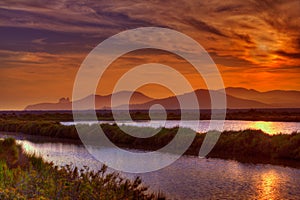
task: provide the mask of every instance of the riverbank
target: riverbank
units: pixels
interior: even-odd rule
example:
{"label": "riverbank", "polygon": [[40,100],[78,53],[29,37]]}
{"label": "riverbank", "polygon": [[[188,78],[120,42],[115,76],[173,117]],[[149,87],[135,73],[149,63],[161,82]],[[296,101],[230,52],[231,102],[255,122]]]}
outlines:
{"label": "riverbank", "polygon": [[[300,133],[269,135],[259,130],[245,130],[241,131],[223,131],[217,143],[211,152],[206,156],[208,157],[237,160],[241,162],[258,163],[263,163],[276,164],[300,168]],[[57,122],[47,121],[26,121],[10,120],[6,121],[2,120],[0,123],[0,131],[11,132],[19,132],[35,136],[46,136],[63,140],[67,139],[80,142],[75,126],[64,126]],[[173,139],[177,132],[178,128],[163,128],[155,136],[148,138],[137,138],[124,133],[116,124],[111,125],[107,124],[102,124],[101,126],[106,135],[113,143],[122,148],[128,148],[153,151],[161,148],[167,144]],[[198,156],[198,154],[206,133],[198,133],[190,146],[184,154],[188,155]],[[152,128],[126,127],[131,129],[131,131],[144,133],[157,130]],[[94,136],[90,134],[91,141],[94,141]],[[187,133],[191,133],[191,129],[185,129]],[[87,128],[88,125],[82,125],[81,128]],[[97,125],[91,125],[96,127]]]}
{"label": "riverbank", "polygon": [[16,199],[165,199],[162,194],[156,194],[148,192],[147,187],[143,186],[140,177],[133,180],[125,179],[116,173],[106,173],[107,167],[103,166],[98,172],[90,171],[88,167],[80,170],[78,168],[70,166],[65,166],[61,168],[57,168],[50,163],[44,162],[42,158],[31,155],[25,154],[20,146],[16,144],[16,140],[9,138],[4,140],[0,140],[0,199],[5,199],[9,200]]}

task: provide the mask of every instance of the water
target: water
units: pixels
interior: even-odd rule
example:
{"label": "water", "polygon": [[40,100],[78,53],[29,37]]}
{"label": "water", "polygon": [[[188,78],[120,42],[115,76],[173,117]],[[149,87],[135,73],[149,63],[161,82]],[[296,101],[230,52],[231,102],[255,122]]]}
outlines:
{"label": "water", "polygon": [[[248,129],[252,129],[261,130],[271,135],[280,133],[289,134],[295,132],[300,131],[300,122],[276,122],[256,121],[252,121],[230,120],[226,120],[224,124],[224,130],[234,130],[236,131]],[[197,132],[206,132],[210,129],[208,129],[210,121],[208,120],[194,121],[196,120],[181,120],[183,121],[175,120],[169,120],[165,121],[161,120],[156,120],[154,121],[121,121],[116,123],[119,125],[124,125],[142,127],[149,127],[156,128],[163,127],[170,128],[178,126],[187,128],[191,128]],[[97,122],[91,121],[83,121],[82,124],[93,124],[98,123],[102,124],[107,123],[111,124],[115,122],[107,121],[101,121]],[[76,122],[61,122],[61,124],[66,125],[74,125]],[[215,122],[219,122],[217,119]]]}
{"label": "water", "polygon": [[[300,170],[292,168],[279,166],[260,164],[245,164],[230,160],[214,159],[201,159],[191,156],[183,156],[171,165],[158,171],[141,174],[135,174],[121,173],[124,177],[133,178],[139,175],[142,179],[144,184],[150,186],[150,191],[162,191],[171,199],[300,199]],[[17,134],[13,135],[20,144],[22,144],[26,152],[35,153],[40,154],[46,161],[51,161],[60,166],[72,163],[79,167],[87,166],[95,170],[100,169],[101,163],[94,159],[86,150],[82,145],[67,143],[58,143],[51,139],[45,137],[41,137],[37,140],[44,142],[32,142],[32,140],[37,138],[32,136]],[[114,154],[113,149],[102,149],[109,155]],[[0,137],[5,137],[12,136],[10,132],[9,134],[1,133]]]}

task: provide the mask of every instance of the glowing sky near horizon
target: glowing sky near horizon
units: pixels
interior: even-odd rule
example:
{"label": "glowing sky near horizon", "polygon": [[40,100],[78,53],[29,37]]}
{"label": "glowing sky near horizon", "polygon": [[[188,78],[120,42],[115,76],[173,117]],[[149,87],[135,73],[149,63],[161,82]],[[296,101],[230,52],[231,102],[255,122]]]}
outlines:
{"label": "glowing sky near horizon", "polygon": [[[240,87],[251,88],[261,91],[277,89],[288,90],[300,90],[300,83],[299,79],[300,71],[300,1],[296,0],[288,1],[259,1],[251,0],[241,1],[237,0],[223,1],[218,0],[208,1],[127,1],[93,1],[55,0],[46,2],[38,0],[1,0],[0,5],[0,99],[0,109],[23,109],[26,105],[41,102],[55,102],[61,97],[71,97],[74,78],[81,63],[90,51],[102,41],[112,35],[128,29],[149,26],[165,27],[177,30],[191,37],[201,44],[209,53],[219,68],[226,87]],[[171,66],[180,71],[190,82],[194,89],[205,88],[205,84],[199,76],[185,60],[166,52],[149,50],[129,53],[121,57],[112,64],[101,82],[103,87],[98,90],[98,94],[107,94],[111,92],[113,86],[121,73],[134,66],[151,62],[157,62]],[[165,97],[171,95],[169,90],[158,87],[145,86],[139,90],[153,97]]]}

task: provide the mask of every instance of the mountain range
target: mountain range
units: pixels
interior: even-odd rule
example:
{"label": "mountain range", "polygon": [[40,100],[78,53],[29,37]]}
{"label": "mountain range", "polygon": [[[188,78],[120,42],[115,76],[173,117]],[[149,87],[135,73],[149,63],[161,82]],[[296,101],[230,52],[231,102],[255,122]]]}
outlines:
{"label": "mountain range", "polygon": [[[251,89],[230,87],[226,88],[225,87],[227,103],[227,108],[232,109],[266,108],[300,108],[300,91],[271,90],[273,91],[262,92]],[[201,109],[210,109],[211,105],[210,92],[217,97],[223,95],[225,95],[219,90],[213,90],[209,91],[204,89],[199,89],[192,92],[160,99],[153,99],[139,92],[133,92],[131,98],[130,96],[131,92],[125,91],[114,93],[114,107],[121,110],[128,107],[126,100],[130,98],[129,105],[129,109],[140,110],[138,109],[145,110],[156,104],[160,104],[166,109],[180,109],[179,100],[184,100],[192,103],[193,92],[195,94],[198,100],[200,110]],[[103,96],[101,95],[90,95],[82,99],[75,101],[74,102],[80,110],[93,109],[85,104],[95,97],[95,105],[96,109],[111,109],[111,104],[112,94]],[[72,110],[72,102],[67,98],[61,98],[57,103],[43,103],[28,105],[25,110]],[[189,109],[189,107],[185,107],[185,109]]]}

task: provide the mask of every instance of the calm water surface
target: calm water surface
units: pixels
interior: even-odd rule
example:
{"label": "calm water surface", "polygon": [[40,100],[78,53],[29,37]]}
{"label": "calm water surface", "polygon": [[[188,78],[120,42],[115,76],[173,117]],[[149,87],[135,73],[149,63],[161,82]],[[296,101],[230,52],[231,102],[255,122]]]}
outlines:
{"label": "calm water surface", "polygon": [[[162,191],[171,199],[300,199],[300,170],[293,168],[261,164],[245,164],[230,160],[212,159],[200,159],[197,157],[187,156],[183,156],[173,164],[159,171],[141,174],[134,174],[122,173],[125,177],[132,178],[139,175],[142,179],[144,184],[150,186],[151,191]],[[51,161],[60,166],[72,163],[80,168],[85,165],[95,170],[100,169],[101,165],[98,161],[93,158],[82,145],[63,143],[52,142],[45,139],[43,143],[31,142],[30,136],[15,134],[14,136],[27,152],[33,153],[34,152],[42,156],[46,161]],[[114,149],[102,149],[109,155],[113,155]],[[12,135],[10,134],[1,133],[0,137],[7,137]]]}
{"label": "calm water surface", "polygon": [[[252,121],[230,120],[226,120],[224,124],[224,130],[234,130],[236,131],[248,129],[254,129],[261,130],[269,134],[279,134],[277,133],[291,134],[289,133],[300,131],[300,122],[276,122],[256,121]],[[181,120],[183,121],[175,120],[169,120],[165,121],[161,120],[156,120],[154,121],[131,121],[133,122],[125,121],[121,121],[116,123],[119,125],[124,125],[142,127],[149,127],[156,128],[163,127],[170,128],[175,127],[180,125],[180,127],[190,128],[198,132],[207,132],[210,120],[203,120],[199,121],[193,120]],[[83,121],[82,124],[91,124],[98,123],[102,124],[107,123],[111,124],[115,122],[107,121],[101,121],[97,122],[89,121]],[[66,125],[74,125],[76,122],[61,122],[61,124]]]}

